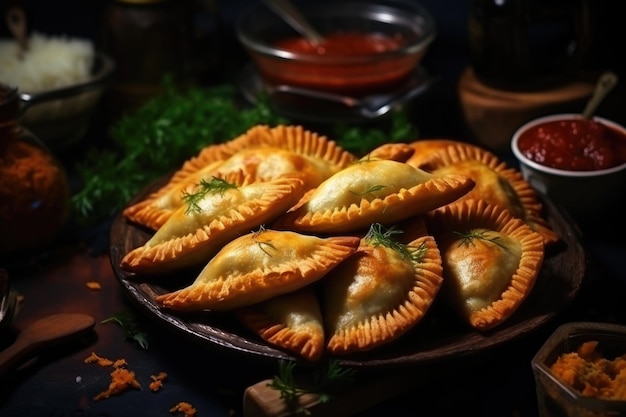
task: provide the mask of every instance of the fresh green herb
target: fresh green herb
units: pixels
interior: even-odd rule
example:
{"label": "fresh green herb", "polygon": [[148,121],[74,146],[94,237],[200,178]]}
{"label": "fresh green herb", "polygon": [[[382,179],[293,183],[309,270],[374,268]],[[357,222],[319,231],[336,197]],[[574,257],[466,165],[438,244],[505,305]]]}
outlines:
{"label": "fresh green herb", "polygon": [[299,407],[298,400],[301,395],[309,393],[318,395],[321,402],[326,403],[332,400],[332,393],[343,384],[353,380],[355,373],[354,369],[346,368],[342,368],[337,360],[330,359],[326,366],[322,366],[315,369],[312,383],[310,387],[301,387],[297,385],[294,375],[295,362],[291,362],[280,360],[278,373],[267,386],[280,392],[280,396],[294,412],[302,412],[307,413],[307,411]]}
{"label": "fresh green herb", "polygon": [[271,111],[265,99],[260,98],[256,105],[242,108],[237,101],[237,91],[234,86],[226,85],[200,89],[177,90],[171,83],[167,83],[164,93],[151,99],[136,111],[123,116],[112,125],[109,131],[110,142],[103,146],[92,146],[75,166],[81,188],[72,196],[72,209],[82,223],[93,223],[112,217],[143,188],[156,179],[179,167],[184,161],[206,146],[231,140],[257,124],[274,125],[288,121]]}
{"label": "fresh green herb", "polygon": [[[258,124],[273,125],[290,123],[289,119],[283,117],[274,112],[267,97],[259,97],[256,104],[243,106],[235,86],[227,84],[204,88],[178,89],[171,81],[165,80],[163,93],[151,99],[136,111],[125,115],[115,122],[109,130],[109,144],[91,147],[76,165],[79,189],[72,197],[72,210],[81,223],[92,224],[112,217],[143,188],[156,179],[179,167],[184,161],[206,146],[231,140]],[[404,111],[399,110],[391,113],[387,120],[374,126],[339,124],[332,126],[326,134],[347,150],[357,155],[365,154],[383,143],[411,141],[417,139],[417,133]]]}
{"label": "fresh green herb", "polygon": [[140,330],[134,316],[125,311],[122,311],[117,313],[113,316],[101,321],[101,323],[116,323],[126,332],[127,338],[138,344],[143,349],[147,350],[149,346],[148,338],[146,333]]}
{"label": "fresh green herb", "polygon": [[237,186],[217,177],[213,176],[209,182],[203,178],[199,181],[198,188],[195,192],[191,193],[184,191],[182,199],[184,203],[188,205],[186,213],[187,214],[194,212],[200,212],[201,208],[198,204],[208,193],[218,193],[222,196],[227,189],[237,189]]}
{"label": "fresh green herb", "polygon": [[401,109],[391,112],[388,122],[388,126],[384,128],[379,125],[375,126],[361,125],[350,125],[343,123],[337,124],[334,128],[333,134],[337,143],[345,149],[357,155],[365,155],[380,145],[386,143],[408,142],[417,139],[418,135],[418,131],[408,118],[407,113]]}
{"label": "fresh green herb", "polygon": [[408,259],[416,263],[420,263],[427,252],[427,247],[423,241],[420,246],[416,247],[400,243],[393,236],[404,232],[393,227],[386,229],[380,223],[375,223],[370,226],[370,228],[364,239],[369,242],[373,246],[385,246],[401,254],[403,258]]}
{"label": "fresh green herb", "polygon": [[481,231],[472,230],[465,232],[460,232],[454,231],[452,232],[461,237],[458,246],[468,246],[473,243],[474,239],[477,239],[492,243],[506,250],[506,246],[500,241],[500,236],[488,237],[487,236],[488,231],[485,230]]}
{"label": "fresh green herb", "polygon": [[387,186],[384,185],[374,185],[362,192],[350,191],[352,193],[356,195],[366,195],[374,193],[383,189]]}
{"label": "fresh green herb", "polygon": [[266,248],[270,248],[276,251],[276,247],[272,244],[269,242],[262,241],[258,240],[258,238],[262,232],[266,230],[264,226],[265,225],[261,225],[258,231],[254,232],[253,237],[254,242],[258,245],[261,250],[269,256],[272,257],[271,253]]}

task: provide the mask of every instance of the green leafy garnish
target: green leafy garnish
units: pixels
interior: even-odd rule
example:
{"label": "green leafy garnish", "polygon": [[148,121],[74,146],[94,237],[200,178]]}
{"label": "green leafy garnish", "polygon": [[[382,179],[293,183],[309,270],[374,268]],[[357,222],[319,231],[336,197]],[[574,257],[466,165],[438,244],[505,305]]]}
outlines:
{"label": "green leafy garnish", "polygon": [[468,246],[473,243],[474,239],[477,239],[492,243],[506,250],[506,246],[500,241],[500,236],[488,237],[486,235],[488,231],[485,230],[481,231],[472,230],[465,232],[460,232],[454,231],[452,232],[461,237],[458,246]]}
{"label": "green leafy garnish", "polygon": [[382,246],[387,247],[399,253],[404,258],[416,263],[420,263],[428,250],[424,242],[421,243],[419,247],[415,247],[398,242],[393,236],[398,234],[402,234],[404,232],[393,227],[387,229],[379,223],[373,223],[364,238],[371,246]]}
{"label": "green leafy garnish", "polygon": [[298,406],[298,398],[304,394],[315,394],[319,396],[319,400],[323,403],[327,403],[333,399],[333,392],[344,384],[353,380],[355,373],[354,369],[346,368],[342,368],[337,360],[330,359],[326,366],[321,366],[315,369],[311,385],[307,387],[298,386],[294,376],[295,362],[290,362],[279,359],[279,365],[278,376],[276,374],[267,386],[280,392],[280,396],[294,412],[308,412]]}
{"label": "green leafy garnish", "polygon": [[265,225],[261,225],[258,231],[254,232],[253,237],[254,242],[258,245],[261,250],[269,256],[271,257],[273,255],[266,249],[268,248],[272,248],[275,252],[276,248],[273,244],[269,242],[261,241],[257,239],[261,233],[265,231],[266,230],[264,226]]}
{"label": "green leafy garnish", "polygon": [[[74,167],[79,181],[77,190],[72,197],[72,212],[81,224],[92,224],[113,217],[143,188],[160,177],[180,167],[182,163],[208,145],[226,142],[237,137],[256,125],[262,124],[272,126],[291,123],[289,119],[279,115],[272,109],[268,97],[261,96],[254,105],[243,105],[235,85],[226,84],[203,88],[198,87],[186,89],[176,87],[171,80],[165,79],[163,93],[152,98],[134,112],[124,115],[109,128],[108,143],[91,146]],[[356,155],[365,154],[383,143],[411,141],[417,139],[417,132],[404,111],[399,110],[391,113],[387,119],[375,126],[338,124],[330,127],[327,132],[320,132],[332,139],[340,146]]]}
{"label": "green leafy garnish", "polygon": [[207,194],[212,193],[223,195],[224,192],[229,189],[236,189],[237,186],[217,177],[213,176],[209,182],[203,178],[201,179],[197,189],[194,193],[183,192],[183,202],[188,206],[185,214],[189,214],[193,212],[200,212],[201,208],[197,203],[204,198]]}
{"label": "green leafy garnish", "polygon": [[172,83],[165,82],[164,94],[153,97],[135,112],[124,115],[111,126],[108,133],[110,141],[103,145],[93,145],[75,166],[81,188],[72,196],[72,211],[82,223],[91,224],[113,216],[143,188],[160,177],[175,169],[205,146],[226,142],[238,136],[258,124],[274,125],[288,121],[271,111],[265,99],[261,97],[254,106],[243,107],[239,104],[237,88],[230,85],[221,85],[208,88],[177,89]]}
{"label": "green leafy garnish", "polygon": [[374,185],[362,192],[350,191],[352,193],[356,195],[366,195],[375,193],[375,192],[385,188],[385,186],[383,185]]}
{"label": "green leafy garnish", "polygon": [[379,123],[376,127],[365,125],[349,125],[341,123],[336,125],[333,132],[334,137],[339,145],[357,155],[365,155],[381,144],[414,141],[418,136],[418,132],[416,128],[409,120],[406,111],[395,111],[390,114],[388,125],[384,129]]}
{"label": "green leafy garnish", "polygon": [[133,315],[125,311],[121,311],[110,317],[101,321],[102,324],[111,323],[117,323],[126,333],[126,338],[131,340],[139,345],[143,349],[147,350],[149,346],[148,337],[146,333],[140,330]]}

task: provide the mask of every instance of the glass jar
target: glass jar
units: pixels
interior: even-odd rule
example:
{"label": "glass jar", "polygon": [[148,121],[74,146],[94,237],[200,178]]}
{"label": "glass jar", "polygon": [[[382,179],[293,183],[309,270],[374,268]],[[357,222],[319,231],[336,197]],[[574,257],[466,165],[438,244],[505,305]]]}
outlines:
{"label": "glass jar", "polygon": [[164,80],[167,76],[175,85],[191,85],[205,78],[216,68],[219,57],[220,34],[221,28],[216,0],[109,0],[103,16],[103,49],[116,61],[116,69],[113,80],[108,92],[110,111],[115,114],[135,110],[152,97],[163,91]]}
{"label": "glass jar", "polygon": [[591,45],[593,37],[593,21],[590,0],[472,0],[470,4],[469,19],[469,52],[470,62],[478,79],[488,86],[499,89],[514,91],[528,91],[554,88],[579,76]]}
{"label": "glass jar", "polygon": [[52,241],[64,224],[68,216],[70,191],[67,175],[63,167],[51,152],[36,136],[20,125],[20,113],[21,105],[17,88],[0,83],[0,253],[14,253],[36,248]]}

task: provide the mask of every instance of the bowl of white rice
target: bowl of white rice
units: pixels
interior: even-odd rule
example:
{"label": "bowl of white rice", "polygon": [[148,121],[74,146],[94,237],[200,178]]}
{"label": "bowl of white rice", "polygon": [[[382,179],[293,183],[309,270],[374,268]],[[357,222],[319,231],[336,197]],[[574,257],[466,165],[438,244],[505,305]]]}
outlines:
{"label": "bowl of white rice", "polygon": [[18,87],[22,104],[22,113],[21,124],[28,129],[55,151],[67,148],[81,140],[87,132],[93,112],[101,97],[114,70],[114,62],[105,54],[97,52],[90,40],[62,36],[49,36],[34,31],[29,38],[27,51],[21,51],[16,41],[12,39],[0,39],[0,82]]}

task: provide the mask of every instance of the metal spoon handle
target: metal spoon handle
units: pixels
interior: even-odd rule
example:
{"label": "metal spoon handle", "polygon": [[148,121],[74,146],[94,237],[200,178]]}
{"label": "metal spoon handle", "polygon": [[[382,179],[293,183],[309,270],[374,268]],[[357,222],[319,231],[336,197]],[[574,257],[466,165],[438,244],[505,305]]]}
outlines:
{"label": "metal spoon handle", "polygon": [[609,71],[602,74],[599,79],[596,86],[595,90],[591,98],[582,113],[583,117],[588,119],[591,118],[602,101],[606,96],[613,88],[617,84],[618,78],[616,74],[610,71]]}
{"label": "metal spoon handle", "polygon": [[323,42],[324,38],[318,32],[307,20],[293,4],[288,0],[263,0],[264,4],[287,22],[292,27],[311,42],[313,45],[317,45]]}

